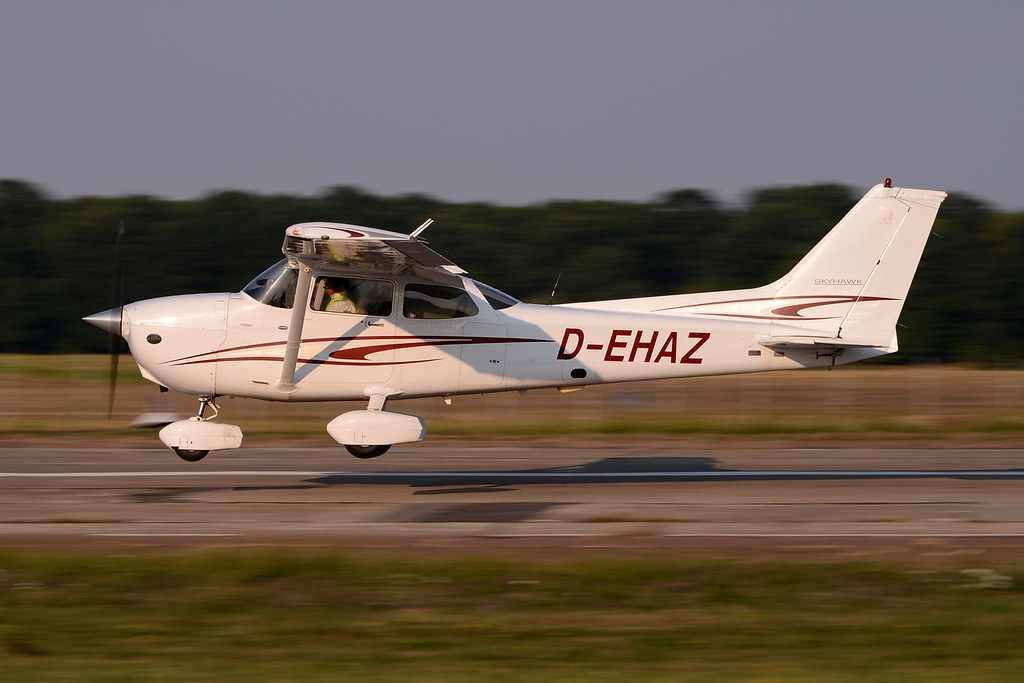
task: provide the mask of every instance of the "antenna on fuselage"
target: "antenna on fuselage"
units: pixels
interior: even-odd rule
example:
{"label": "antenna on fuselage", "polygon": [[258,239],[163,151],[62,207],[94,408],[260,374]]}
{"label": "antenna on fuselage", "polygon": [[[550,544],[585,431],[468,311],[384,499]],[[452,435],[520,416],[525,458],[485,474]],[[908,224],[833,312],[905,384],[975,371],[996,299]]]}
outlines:
{"label": "antenna on fuselage", "polygon": [[430,218],[429,218],[423,223],[415,230],[410,234],[410,237],[415,238],[429,227],[434,221]]}
{"label": "antenna on fuselage", "polygon": [[553,286],[549,301],[549,306],[553,304],[553,300],[557,289],[557,287],[560,281],[561,273],[559,273]]}

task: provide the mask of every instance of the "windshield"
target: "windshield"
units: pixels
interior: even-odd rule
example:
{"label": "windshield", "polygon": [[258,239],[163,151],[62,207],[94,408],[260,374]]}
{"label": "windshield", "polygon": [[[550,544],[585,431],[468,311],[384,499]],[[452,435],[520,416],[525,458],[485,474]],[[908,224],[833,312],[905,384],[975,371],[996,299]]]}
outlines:
{"label": "windshield", "polygon": [[280,308],[291,308],[294,296],[298,272],[296,268],[289,267],[288,260],[284,259],[263,272],[254,279],[243,289],[244,293],[265,304]]}

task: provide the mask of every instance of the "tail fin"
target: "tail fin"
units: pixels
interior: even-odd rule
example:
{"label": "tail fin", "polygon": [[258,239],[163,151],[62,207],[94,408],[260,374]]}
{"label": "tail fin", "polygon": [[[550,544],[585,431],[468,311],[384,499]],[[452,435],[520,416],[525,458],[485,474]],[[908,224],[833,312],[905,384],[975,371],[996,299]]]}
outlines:
{"label": "tail fin", "polygon": [[946,193],[934,191],[879,186],[870,190],[832,230],[785,276],[765,289],[772,291],[773,311],[782,313],[779,324],[806,330],[814,336],[844,340],[847,345],[879,347],[891,352],[896,350],[895,327],[939,207]]}
{"label": "tail fin", "polygon": [[863,347],[886,353],[896,351],[895,327],[940,204],[946,196],[945,192],[880,186],[872,188],[826,236],[786,275],[770,285],[752,289],[575,304],[586,308],[687,315],[769,323],[769,335],[758,341],[771,348],[816,348]]}

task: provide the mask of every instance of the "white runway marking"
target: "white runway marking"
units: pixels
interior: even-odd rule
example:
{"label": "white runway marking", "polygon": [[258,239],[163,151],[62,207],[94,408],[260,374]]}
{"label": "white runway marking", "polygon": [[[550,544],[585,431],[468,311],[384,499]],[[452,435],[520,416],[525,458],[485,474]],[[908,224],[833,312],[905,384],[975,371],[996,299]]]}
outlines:
{"label": "white runway marking", "polygon": [[[743,533],[651,533],[655,536],[678,538],[791,538],[795,539],[808,538],[819,538],[823,539],[836,538],[1022,538],[1024,534],[1014,533],[944,533],[940,532],[912,533],[871,533],[867,532],[843,533],[814,532],[802,533],[747,532]],[[594,533],[524,533],[480,534],[485,538],[519,538],[542,537],[587,537],[602,536],[606,534]]]}
{"label": "white runway marking", "polygon": [[1024,537],[1024,534],[1014,533],[943,533],[939,532],[913,533],[835,533],[810,532],[808,533],[668,533],[661,535],[667,537],[688,537],[721,538],[725,537],[740,538],[906,538],[910,537],[917,538],[1017,538]]}
{"label": "white runway marking", "polygon": [[869,471],[833,470],[771,470],[751,471],[735,470],[719,471],[593,472],[567,470],[562,472],[534,471],[469,471],[350,472],[285,471],[218,471],[46,472],[0,472],[0,478],[75,478],[178,477],[332,477],[352,479],[410,479],[421,478],[546,480],[544,479],[625,479],[652,480],[668,478],[700,478],[719,479],[742,478],[807,478],[816,477],[839,478],[921,478],[944,477],[979,478],[1024,478],[1024,470],[875,470]]}
{"label": "white runway marking", "polygon": [[142,471],[135,472],[38,472],[0,472],[0,478],[102,478],[125,477],[191,477],[214,476],[295,476],[299,477],[312,476],[335,476],[334,474],[322,472],[300,471],[185,471],[177,472],[155,471],[150,472]]}
{"label": "white runway marking", "polygon": [[192,537],[236,537],[240,534],[226,533],[200,533],[195,533],[93,533],[87,535],[98,537]]}

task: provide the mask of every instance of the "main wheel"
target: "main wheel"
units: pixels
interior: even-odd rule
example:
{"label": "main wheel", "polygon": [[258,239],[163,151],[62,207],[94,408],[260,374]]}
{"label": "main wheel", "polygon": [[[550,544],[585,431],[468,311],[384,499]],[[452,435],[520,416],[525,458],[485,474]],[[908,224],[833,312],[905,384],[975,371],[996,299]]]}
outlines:
{"label": "main wheel", "polygon": [[203,459],[210,452],[207,450],[197,450],[185,449],[174,447],[173,450],[182,460],[189,462],[197,462]]}
{"label": "main wheel", "polygon": [[346,444],[345,447],[350,453],[357,458],[364,459],[374,458],[384,454],[389,450],[391,444],[381,445],[374,445],[364,446],[360,445]]}

